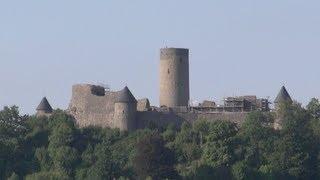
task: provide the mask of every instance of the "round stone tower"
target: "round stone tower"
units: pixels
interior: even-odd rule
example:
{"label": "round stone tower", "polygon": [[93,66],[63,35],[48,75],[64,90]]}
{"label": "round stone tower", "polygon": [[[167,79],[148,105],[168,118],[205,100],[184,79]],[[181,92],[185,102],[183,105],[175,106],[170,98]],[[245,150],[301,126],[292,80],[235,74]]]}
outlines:
{"label": "round stone tower", "polygon": [[289,104],[293,103],[293,102],[290,95],[289,94],[285,87],[286,86],[282,86],[275,100],[274,101],[275,109],[278,110],[280,105],[282,104],[280,103],[289,103]]}
{"label": "round stone tower", "polygon": [[189,50],[180,48],[162,48],[160,51],[160,93],[159,99],[160,101],[160,107],[163,106],[169,107],[188,106],[189,100]]}
{"label": "round stone tower", "polygon": [[53,110],[46,97],[43,97],[43,98],[38,106],[36,110],[37,110],[36,116],[39,117],[45,116],[48,117],[52,114]]}
{"label": "round stone tower", "polygon": [[282,87],[275,100],[274,99],[274,104],[276,115],[276,117],[274,121],[274,129],[282,129],[282,125],[284,117],[282,113],[281,112],[281,106],[286,105],[286,104],[289,105],[293,103],[293,101],[291,97],[288,92],[284,86],[282,86]]}
{"label": "round stone tower", "polygon": [[137,102],[135,98],[130,91],[127,86],[122,90],[121,90],[117,96],[115,103],[114,114],[114,122],[113,124],[114,128],[118,128],[122,131],[130,131],[135,130],[136,115],[137,107]]}

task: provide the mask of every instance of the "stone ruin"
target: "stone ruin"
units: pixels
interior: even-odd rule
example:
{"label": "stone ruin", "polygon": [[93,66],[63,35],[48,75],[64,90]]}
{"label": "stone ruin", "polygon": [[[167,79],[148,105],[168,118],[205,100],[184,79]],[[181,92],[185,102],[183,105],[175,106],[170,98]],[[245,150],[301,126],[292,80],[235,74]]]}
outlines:
{"label": "stone ruin", "polygon": [[[186,121],[191,123],[198,120],[210,120],[208,121],[222,120],[231,121],[240,124],[243,122],[248,112],[257,110],[264,111],[270,111],[268,99],[260,99],[255,96],[250,96],[230,97],[224,98],[224,105],[219,105],[212,101],[206,100],[197,106],[190,106],[188,102],[190,101],[189,96],[189,50],[178,48],[165,48],[160,50],[160,66],[159,83],[160,93],[159,97],[160,103],[159,107],[151,106],[147,98],[137,100],[127,86],[119,91],[111,91],[101,86],[88,84],[77,84],[72,87],[72,97],[67,112],[73,116],[76,122],[80,127],[93,126],[116,128],[125,131],[132,131],[152,125],[165,126],[171,123],[178,125]],[[37,116],[49,116],[52,112],[52,108],[45,97],[41,102],[37,109]],[[286,89],[283,86],[275,101],[276,105],[283,101],[292,100]]]}

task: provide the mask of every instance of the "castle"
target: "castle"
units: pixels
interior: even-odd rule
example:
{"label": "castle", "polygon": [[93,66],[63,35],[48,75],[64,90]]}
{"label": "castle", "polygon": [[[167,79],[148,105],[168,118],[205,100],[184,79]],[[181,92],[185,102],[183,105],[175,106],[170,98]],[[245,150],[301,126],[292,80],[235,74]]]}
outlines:
{"label": "castle", "polygon": [[[151,106],[148,99],[141,99],[137,100],[127,86],[119,91],[110,91],[101,86],[86,84],[77,84],[72,87],[72,97],[67,112],[71,114],[75,119],[76,123],[81,127],[94,126],[117,128],[123,131],[132,131],[136,129],[147,127],[152,124],[162,126],[172,123],[179,125],[185,121],[191,122],[199,120],[226,120],[241,124],[244,120],[248,112],[256,110],[266,111],[270,111],[268,99],[259,99],[255,96],[226,97],[223,105],[218,105],[212,101],[205,101],[196,106],[190,106],[190,100],[189,77],[189,50],[180,48],[164,48],[160,50],[159,85],[160,90],[159,99],[160,104],[159,107]],[[45,97],[41,102],[37,109],[37,116],[48,116],[52,112],[52,108]],[[290,96],[283,86],[275,101],[277,103],[288,100],[292,101]]]}

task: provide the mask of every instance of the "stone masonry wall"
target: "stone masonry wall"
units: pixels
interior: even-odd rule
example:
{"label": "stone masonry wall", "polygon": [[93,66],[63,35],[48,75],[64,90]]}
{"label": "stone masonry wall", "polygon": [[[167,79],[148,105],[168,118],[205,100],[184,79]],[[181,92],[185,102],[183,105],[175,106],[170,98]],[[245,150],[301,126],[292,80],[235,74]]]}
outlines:
{"label": "stone masonry wall", "polygon": [[72,96],[71,101],[69,105],[69,111],[71,115],[73,115],[76,120],[77,124],[81,127],[89,126],[89,125],[105,127],[113,127],[113,122],[112,124],[113,119],[114,107],[115,98],[117,97],[117,92],[106,92],[105,95],[100,93],[96,94],[95,92],[102,92],[100,91],[94,91],[102,87],[85,84],[80,84],[78,85],[74,85],[72,89]]}
{"label": "stone masonry wall", "polygon": [[[72,96],[68,111],[75,119],[77,124],[81,127],[91,126],[108,127],[114,128],[115,127],[119,127],[119,123],[121,124],[121,122],[115,122],[118,120],[114,119],[115,107],[115,102],[118,92],[106,92],[102,91],[102,87],[85,84],[78,85],[74,85],[72,91]],[[137,111],[135,118],[130,118],[132,122],[128,122],[130,125],[130,129],[138,129],[146,127],[152,123],[156,124],[160,126],[165,126],[170,123],[174,123],[178,126],[182,124],[182,122],[187,121],[191,123],[198,120],[207,120],[212,121],[221,120],[225,120],[234,122],[240,125],[244,120],[247,114],[248,113],[242,112],[218,113],[208,113],[181,111],[176,112],[168,111],[169,112],[155,111]]]}
{"label": "stone masonry wall", "polygon": [[136,128],[138,129],[142,128],[147,127],[150,123],[151,122],[158,125],[159,126],[165,126],[170,123],[173,123],[179,126],[185,121],[192,123],[199,120],[203,120],[214,121],[221,120],[230,121],[240,125],[243,123],[248,113],[244,112],[240,112],[220,113],[196,113],[190,112],[184,113],[162,112],[150,111],[147,111],[143,112],[137,112]]}

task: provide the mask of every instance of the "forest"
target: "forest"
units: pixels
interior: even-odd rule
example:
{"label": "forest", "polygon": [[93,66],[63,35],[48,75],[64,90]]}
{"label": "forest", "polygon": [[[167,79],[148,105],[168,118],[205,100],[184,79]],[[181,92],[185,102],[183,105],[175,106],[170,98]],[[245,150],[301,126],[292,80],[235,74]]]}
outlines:
{"label": "forest", "polygon": [[[20,179],[33,180],[69,180],[135,179],[148,179],[152,180],[169,179],[193,179],[197,180],[216,179],[232,180],[253,179],[320,179],[320,104],[318,99],[313,98],[306,107],[298,103],[288,104],[282,104],[277,112],[263,112],[257,111],[249,113],[246,119],[240,127],[229,121],[212,121],[205,119],[190,123],[185,122],[180,127],[170,124],[165,127],[158,127],[154,124],[150,123],[147,128],[131,132],[122,132],[116,129],[93,127],[79,128],[68,114],[61,110],[55,110],[52,116],[39,118],[32,115],[23,115],[19,113],[19,108],[15,106],[3,108],[0,112],[0,179],[16,180]],[[281,130],[275,130],[272,125],[275,118],[282,117],[282,126]]]}

